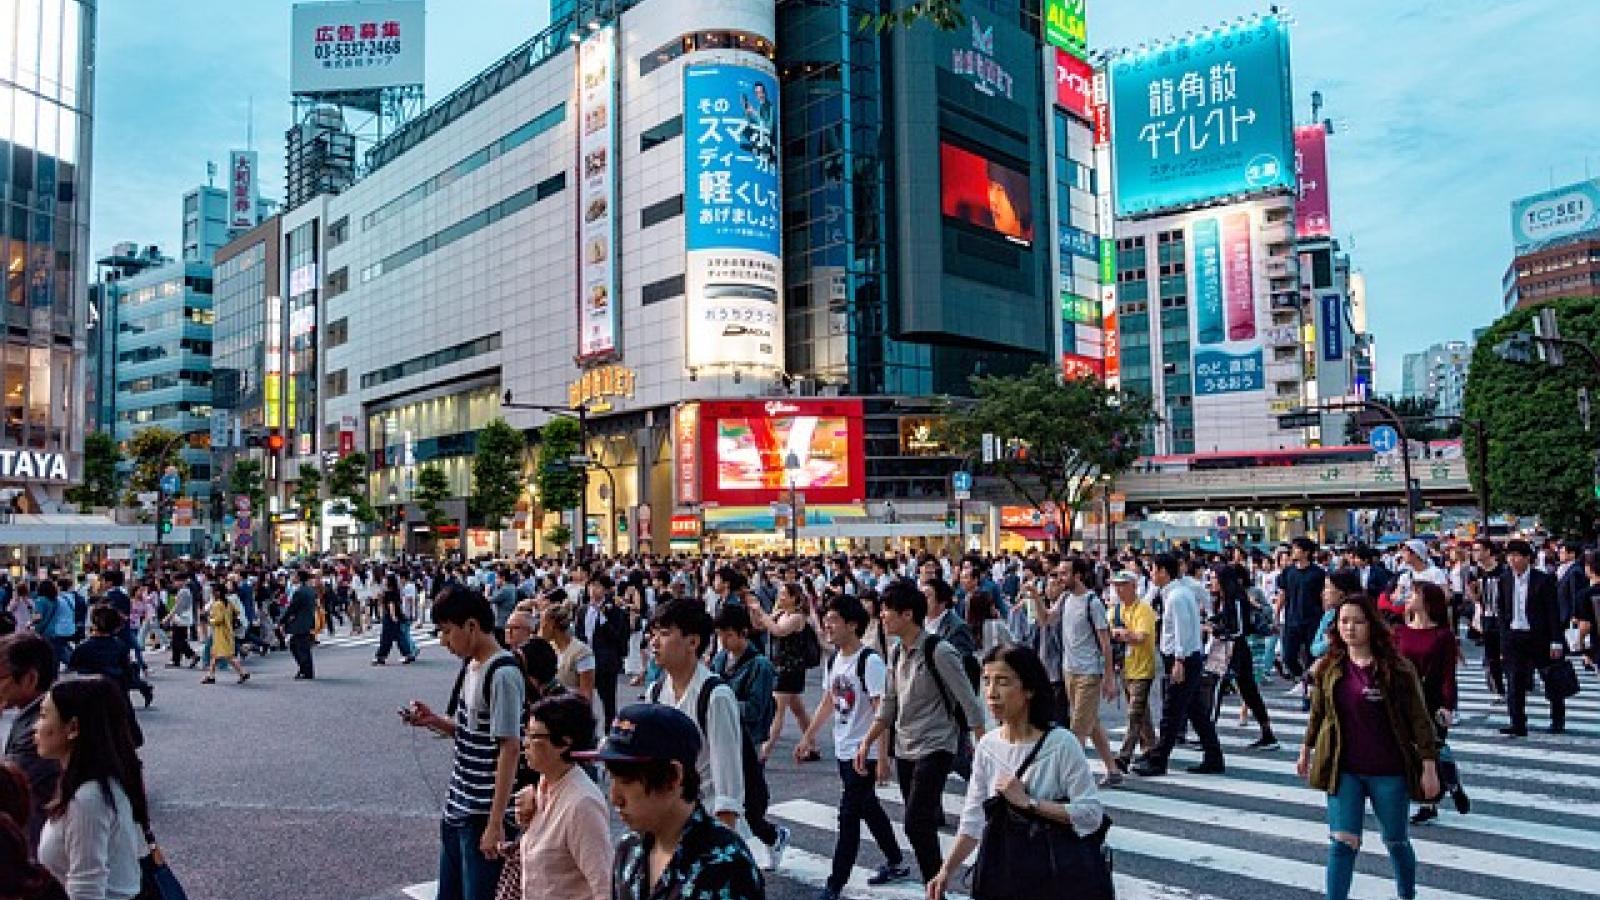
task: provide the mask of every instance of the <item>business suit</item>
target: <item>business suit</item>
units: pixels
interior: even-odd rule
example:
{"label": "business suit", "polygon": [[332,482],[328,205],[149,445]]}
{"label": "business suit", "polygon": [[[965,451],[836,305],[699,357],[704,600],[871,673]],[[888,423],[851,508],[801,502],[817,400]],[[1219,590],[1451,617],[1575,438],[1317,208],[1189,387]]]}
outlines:
{"label": "business suit", "polygon": [[294,591],[279,623],[289,637],[289,646],[298,668],[296,678],[309,680],[314,678],[314,667],[311,650],[311,636],[315,628],[317,601],[316,591],[308,584],[302,583]]}
{"label": "business suit", "polygon": [[[1564,620],[1561,616],[1557,596],[1557,580],[1553,575],[1531,566],[1526,570],[1527,584],[1523,615],[1519,618],[1516,614],[1516,592],[1517,576],[1509,565],[1501,576],[1496,603],[1507,688],[1507,700],[1511,734],[1523,735],[1527,734],[1526,694],[1532,687],[1534,672],[1564,655]],[[1564,700],[1551,700],[1551,729],[1555,731],[1563,730],[1565,715]]]}
{"label": "business suit", "polygon": [[1557,602],[1563,629],[1566,623],[1570,622],[1576,614],[1577,609],[1589,586],[1589,582],[1582,561],[1575,561],[1568,565],[1564,574],[1558,576],[1557,589]]}
{"label": "business suit", "polygon": [[575,636],[592,648],[595,660],[595,688],[600,697],[605,717],[604,727],[608,729],[616,711],[616,694],[618,678],[623,669],[631,630],[627,611],[616,603],[609,593],[599,605],[592,602],[576,610],[574,626]]}

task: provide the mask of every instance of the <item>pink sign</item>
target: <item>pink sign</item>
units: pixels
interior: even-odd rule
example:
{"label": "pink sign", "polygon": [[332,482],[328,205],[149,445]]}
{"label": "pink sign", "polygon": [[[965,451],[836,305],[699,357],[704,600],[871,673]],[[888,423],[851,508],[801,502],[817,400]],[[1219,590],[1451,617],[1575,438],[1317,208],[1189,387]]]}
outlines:
{"label": "pink sign", "polygon": [[1300,238],[1331,236],[1330,201],[1327,180],[1326,131],[1322,125],[1296,126],[1294,134],[1296,175],[1299,188],[1295,215],[1296,233]]}
{"label": "pink sign", "polygon": [[1224,253],[1225,291],[1229,341],[1252,340],[1256,334],[1255,309],[1253,290],[1252,228],[1249,212],[1242,212],[1225,216],[1222,222]]}

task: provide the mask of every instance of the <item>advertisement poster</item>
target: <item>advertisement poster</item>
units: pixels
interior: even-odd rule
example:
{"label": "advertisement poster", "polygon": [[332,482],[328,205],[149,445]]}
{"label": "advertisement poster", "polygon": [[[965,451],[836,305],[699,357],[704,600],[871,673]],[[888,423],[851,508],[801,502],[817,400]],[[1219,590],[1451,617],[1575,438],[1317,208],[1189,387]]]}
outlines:
{"label": "advertisement poster", "polygon": [[229,229],[248,229],[255,226],[258,189],[257,175],[258,167],[258,154],[254,151],[231,151],[230,155],[229,172],[230,183],[229,190],[230,201],[229,218]]}
{"label": "advertisement poster", "polygon": [[673,452],[674,456],[674,477],[677,501],[681,506],[701,502],[700,478],[698,458],[700,439],[700,407],[695,402],[678,406],[674,414]]}
{"label": "advertisement poster", "polygon": [[777,81],[764,58],[750,54],[751,65],[720,63],[685,66],[684,75],[686,191],[685,196],[687,331],[687,364],[690,368],[775,369],[782,367],[781,244],[781,194],[779,188]]}
{"label": "advertisement poster", "polygon": [[1103,321],[1104,374],[1108,382],[1116,380],[1120,377],[1120,363],[1118,321],[1118,314],[1113,307],[1105,313]]}
{"label": "advertisement poster", "polygon": [[1554,245],[1579,235],[1600,231],[1600,178],[1540,193],[1515,201],[1511,208],[1513,241],[1517,254],[1523,254]]}
{"label": "advertisement poster", "polygon": [[1336,362],[1344,358],[1344,337],[1345,327],[1342,297],[1336,293],[1322,294],[1319,299],[1320,315],[1318,325],[1323,360],[1327,362]]}
{"label": "advertisement poster", "polygon": [[1056,83],[1056,104],[1068,112],[1086,121],[1094,122],[1094,103],[1093,92],[1094,70],[1088,63],[1077,57],[1058,49],[1055,53]]}
{"label": "advertisement poster", "polygon": [[1266,377],[1255,293],[1255,236],[1251,209],[1244,209],[1218,217],[1196,217],[1190,224],[1190,235],[1196,249],[1190,277],[1197,309],[1193,321],[1193,385],[1196,398],[1265,390]]}
{"label": "advertisement poster", "polygon": [[1227,337],[1226,319],[1223,307],[1221,247],[1219,224],[1215,218],[1203,218],[1195,221],[1191,227],[1195,307],[1196,337],[1198,344],[1216,344],[1224,342]]}
{"label": "advertisement poster", "polygon": [[1241,195],[1294,188],[1292,118],[1287,27],[1273,14],[1121,56],[1111,64],[1113,149],[1115,154],[1117,215],[1130,217]]}
{"label": "advertisement poster", "polygon": [[1296,172],[1298,184],[1298,195],[1295,208],[1296,235],[1302,238],[1331,236],[1331,221],[1330,198],[1327,182],[1326,130],[1322,125],[1297,126],[1294,131]]}
{"label": "advertisement poster", "polygon": [[1227,273],[1226,301],[1229,341],[1243,341],[1254,339],[1257,333],[1254,289],[1251,217],[1247,211],[1227,215],[1223,222],[1225,265]]}
{"label": "advertisement poster", "polygon": [[1081,58],[1087,56],[1086,0],[1044,0],[1045,26],[1046,38],[1048,42],[1065,51]]}
{"label": "advertisement poster", "polygon": [[1033,239],[1032,196],[1027,176],[1019,171],[948,143],[940,143],[941,174],[941,208],[944,216],[998,234],[1015,243],[1030,247]]}
{"label": "advertisement poster", "polygon": [[860,400],[788,399],[777,400],[709,401],[699,403],[699,482],[706,505],[764,505],[785,499],[791,482],[814,505],[863,502],[865,489],[864,435]]}
{"label": "advertisement poster", "polygon": [[290,91],[297,94],[334,93],[423,84],[425,80],[424,0],[389,0],[385,2],[324,2],[295,4],[292,9],[290,45]]}
{"label": "advertisement poster", "polygon": [[579,192],[578,197],[579,282],[578,286],[579,360],[606,357],[616,351],[619,314],[618,273],[615,257],[616,173],[615,142],[615,36],[610,28],[596,32],[579,46],[578,91]]}

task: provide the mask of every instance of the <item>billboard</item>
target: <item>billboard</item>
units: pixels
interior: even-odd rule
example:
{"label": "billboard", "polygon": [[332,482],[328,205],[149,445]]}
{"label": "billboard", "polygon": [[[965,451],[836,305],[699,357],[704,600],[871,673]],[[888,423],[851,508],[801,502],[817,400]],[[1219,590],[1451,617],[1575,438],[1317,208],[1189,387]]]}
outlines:
{"label": "billboard", "polygon": [[578,47],[578,145],[579,183],[578,206],[578,360],[608,357],[617,350],[619,306],[615,237],[616,205],[616,114],[615,75],[616,56],[614,31],[608,27],[593,34]]}
{"label": "billboard", "polygon": [[686,365],[693,368],[780,369],[783,361],[782,318],[781,202],[777,140],[778,84],[765,57],[740,53],[750,64],[712,63],[684,66],[684,112],[686,140],[693,141],[685,147]]}
{"label": "billboard", "polygon": [[1326,129],[1322,125],[1296,126],[1294,131],[1295,167],[1298,189],[1295,211],[1296,235],[1302,238],[1331,236],[1330,196],[1327,183]]}
{"label": "billboard", "polygon": [[1212,215],[1196,215],[1187,223],[1190,252],[1190,290],[1195,304],[1192,318],[1193,384],[1195,397],[1259,391],[1265,388],[1265,369],[1256,302],[1254,228],[1251,208],[1235,208]]}
{"label": "billboard", "polygon": [[700,432],[700,408],[698,403],[688,403],[680,406],[674,411],[673,427],[674,477],[676,500],[680,505],[696,504],[701,501],[699,462]]}
{"label": "billboard", "polygon": [[1319,312],[1318,331],[1322,357],[1325,362],[1336,362],[1344,358],[1344,339],[1345,325],[1343,313],[1343,298],[1337,293],[1327,293],[1319,296]]}
{"label": "billboard", "polygon": [[998,234],[1015,243],[1031,246],[1033,235],[1032,195],[1028,179],[1024,173],[948,143],[940,142],[941,175],[941,209],[944,216]]}
{"label": "billboard", "polygon": [[1094,122],[1094,101],[1093,92],[1094,70],[1087,62],[1057,48],[1055,52],[1056,91],[1056,105],[1083,120]]}
{"label": "billboard", "polygon": [[1517,255],[1532,252],[1589,232],[1600,231],[1600,178],[1540,193],[1514,201],[1511,206],[1513,241]]}
{"label": "billboard", "polygon": [[1271,14],[1124,55],[1111,63],[1112,128],[1118,217],[1130,217],[1247,194],[1290,189],[1294,186],[1292,120],[1287,27]]}
{"label": "billboard", "polygon": [[229,166],[230,188],[229,229],[249,229],[256,225],[256,212],[258,192],[258,154],[254,151],[231,151]]}
{"label": "billboard", "polygon": [[706,401],[698,404],[699,431],[698,478],[703,501],[708,505],[759,506],[786,499],[792,478],[795,489],[804,493],[807,505],[861,503],[865,496],[865,458],[861,400],[784,398],[780,400]]}
{"label": "billboard", "polygon": [[1081,58],[1087,56],[1086,0],[1044,0],[1045,34],[1048,42],[1065,51]]}
{"label": "billboard", "polygon": [[290,46],[290,89],[294,94],[328,94],[424,84],[424,0],[383,0],[379,2],[325,2],[296,4],[292,7]]}

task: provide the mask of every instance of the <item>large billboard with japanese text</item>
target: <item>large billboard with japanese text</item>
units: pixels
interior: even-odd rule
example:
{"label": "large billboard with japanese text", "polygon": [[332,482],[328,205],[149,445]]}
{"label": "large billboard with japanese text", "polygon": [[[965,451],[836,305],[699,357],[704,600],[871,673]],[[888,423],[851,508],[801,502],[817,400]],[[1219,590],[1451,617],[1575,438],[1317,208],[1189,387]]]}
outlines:
{"label": "large billboard with japanese text", "polygon": [[784,499],[792,483],[810,505],[859,503],[864,500],[866,478],[861,400],[783,398],[745,401],[708,401],[699,403],[696,427],[698,442],[698,489],[705,505],[742,506],[763,505]]}
{"label": "large billboard with japanese text", "polygon": [[1513,202],[1511,208],[1513,242],[1517,254],[1529,253],[1585,234],[1600,232],[1600,178],[1532,195]]}
{"label": "large billboard with japanese text", "polygon": [[608,27],[589,36],[578,47],[578,148],[579,182],[578,205],[578,288],[579,360],[606,358],[617,351],[619,322],[618,271],[615,240],[616,204],[616,44],[614,30]]}
{"label": "large billboard with japanese text", "polygon": [[295,4],[292,8],[290,46],[290,91],[296,94],[328,94],[424,84],[424,0],[374,0],[370,2],[324,2]]}
{"label": "large billboard with japanese text", "polygon": [[684,67],[686,315],[686,365],[691,369],[774,370],[783,367],[781,224],[777,134],[778,82],[764,56],[740,54],[749,64],[730,62],[693,64]]}
{"label": "large billboard with japanese text", "polygon": [[1088,63],[1064,51],[1056,49],[1054,53],[1056,80],[1055,105],[1084,120],[1092,122],[1094,118],[1094,70]]}
{"label": "large billboard with japanese text", "polygon": [[1301,238],[1316,237],[1327,237],[1331,235],[1331,213],[1328,180],[1326,144],[1327,134],[1325,127],[1320,125],[1296,126],[1294,133],[1295,166],[1298,188],[1295,210],[1296,235]]}
{"label": "large billboard with japanese text", "polygon": [[230,205],[228,217],[229,229],[248,229],[257,225],[256,214],[258,191],[258,153],[247,151],[230,151],[229,174],[229,191]]}
{"label": "large billboard with japanese text", "polygon": [[1235,206],[1196,216],[1188,222],[1189,267],[1192,314],[1193,387],[1195,397],[1262,391],[1266,385],[1260,322],[1263,305],[1256,302],[1255,231],[1249,206]]}
{"label": "large billboard with japanese text", "polygon": [[1240,196],[1293,189],[1295,182],[1288,30],[1276,15],[1267,15],[1207,30],[1194,36],[1127,53],[1112,61],[1110,68],[1117,216],[1133,217]]}

